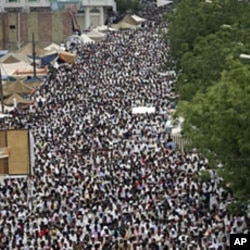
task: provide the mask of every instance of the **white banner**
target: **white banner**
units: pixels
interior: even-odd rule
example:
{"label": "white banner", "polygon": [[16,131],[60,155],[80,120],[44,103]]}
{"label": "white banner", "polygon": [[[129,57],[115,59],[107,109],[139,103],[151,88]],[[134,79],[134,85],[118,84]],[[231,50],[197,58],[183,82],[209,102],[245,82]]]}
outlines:
{"label": "white banner", "polygon": [[132,110],[132,114],[142,114],[151,113],[155,113],[155,107],[149,107],[141,106],[139,107],[133,107]]}

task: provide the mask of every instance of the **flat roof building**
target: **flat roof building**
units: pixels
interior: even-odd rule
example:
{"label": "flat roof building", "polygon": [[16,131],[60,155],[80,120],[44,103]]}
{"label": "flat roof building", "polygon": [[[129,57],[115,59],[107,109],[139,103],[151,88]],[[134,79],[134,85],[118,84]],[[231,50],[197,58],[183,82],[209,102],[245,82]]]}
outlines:
{"label": "flat roof building", "polygon": [[100,26],[104,24],[108,16],[108,12],[111,11],[116,12],[116,2],[113,0],[66,0],[68,1],[62,0],[0,0],[0,12],[20,12],[25,13],[34,12],[55,11],[70,10],[75,12],[79,23],[82,29],[86,29],[90,27]]}

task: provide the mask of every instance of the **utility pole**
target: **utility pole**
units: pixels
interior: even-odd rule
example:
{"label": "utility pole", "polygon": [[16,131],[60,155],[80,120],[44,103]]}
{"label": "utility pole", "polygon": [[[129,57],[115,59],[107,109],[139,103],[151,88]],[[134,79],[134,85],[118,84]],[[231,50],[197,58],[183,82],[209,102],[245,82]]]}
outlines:
{"label": "utility pole", "polygon": [[36,56],[35,48],[34,33],[33,31],[32,36],[32,40],[33,54],[33,77],[36,78],[36,61],[35,54]]}
{"label": "utility pole", "polygon": [[0,89],[1,103],[1,110],[3,114],[4,112],[4,103],[3,92],[2,77],[1,70],[1,66],[0,69]]}

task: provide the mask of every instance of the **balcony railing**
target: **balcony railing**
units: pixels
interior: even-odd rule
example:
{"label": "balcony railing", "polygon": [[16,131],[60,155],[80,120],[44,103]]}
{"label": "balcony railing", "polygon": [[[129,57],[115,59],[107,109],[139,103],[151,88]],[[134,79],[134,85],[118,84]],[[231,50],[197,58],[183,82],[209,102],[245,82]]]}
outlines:
{"label": "balcony railing", "polygon": [[15,8],[27,6],[32,7],[50,7],[50,1],[48,0],[4,0],[2,4],[2,7],[7,8]]}
{"label": "balcony railing", "polygon": [[[4,8],[14,8],[33,7],[46,7],[50,8],[52,3],[59,3],[57,4],[64,3],[64,2],[69,4],[71,1],[71,0],[66,0],[67,1],[61,0],[0,0],[0,10]],[[99,6],[103,6],[116,7],[116,2],[113,0],[79,0],[81,6],[94,6],[92,7]],[[75,3],[76,1],[79,2],[76,0],[72,0],[73,3],[74,2]]]}
{"label": "balcony railing", "polygon": [[83,7],[84,6],[115,6],[115,1],[113,0],[82,0]]}

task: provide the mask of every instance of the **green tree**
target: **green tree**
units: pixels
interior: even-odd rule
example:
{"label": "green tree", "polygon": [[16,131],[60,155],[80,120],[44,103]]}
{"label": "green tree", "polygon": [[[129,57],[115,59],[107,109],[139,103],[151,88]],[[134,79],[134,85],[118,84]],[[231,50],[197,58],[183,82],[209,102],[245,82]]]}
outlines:
{"label": "green tree", "polygon": [[247,16],[249,20],[249,5],[243,1],[233,0],[222,0],[212,1],[212,3],[208,3],[205,1],[190,0],[186,0],[176,4],[173,12],[166,14],[166,18],[171,24],[166,38],[170,41],[171,47],[171,53],[175,58],[177,62],[181,59],[184,54],[193,50],[196,40],[200,37],[204,37],[210,34],[216,33],[224,24],[228,25],[232,25],[239,21],[241,24],[246,20],[248,24]]}
{"label": "green tree", "polygon": [[195,147],[203,154],[210,159],[210,163],[215,165],[219,159],[225,167],[220,173],[231,186],[239,202],[232,205],[231,210],[235,212],[244,200],[250,200],[250,129],[250,104],[249,100],[250,88],[250,61],[239,60],[239,55],[243,53],[250,54],[250,4],[245,1],[231,0],[214,0],[210,3],[194,0],[186,0],[174,5],[174,11],[165,15],[170,24],[169,31],[166,35],[167,42],[171,48],[171,62],[174,62],[178,75],[176,83],[176,88],[180,97],[176,114],[184,117],[185,121],[183,125],[183,135],[193,140],[191,147]]}
{"label": "green tree", "polygon": [[187,52],[182,56],[180,60],[180,64],[182,71],[178,80],[178,86],[182,100],[191,100],[195,95],[198,91],[205,93],[208,87],[214,84],[220,77],[222,72],[226,66],[225,61],[227,57],[237,58],[241,52],[242,48],[238,41],[234,41],[235,36],[238,32],[237,29],[231,28],[222,28],[214,34],[210,34],[204,37],[200,37],[196,39],[193,50]]}
{"label": "green tree", "polygon": [[126,13],[128,11],[138,11],[140,8],[140,1],[138,0],[116,0],[117,5],[117,9],[119,13]]}
{"label": "green tree", "polygon": [[185,118],[184,128],[183,132],[185,136],[192,138],[192,141],[196,148],[210,159],[220,159],[227,170],[225,177],[230,181],[235,193],[240,196],[245,196],[250,194],[250,180],[249,176],[250,172],[250,114],[249,116],[250,104],[249,100],[250,88],[249,82],[250,76],[250,69],[249,65],[245,65],[237,60],[228,59],[226,63],[228,65],[228,70],[223,72],[221,78],[217,83],[210,87],[206,93],[199,93],[189,102],[179,103],[178,109]]}

